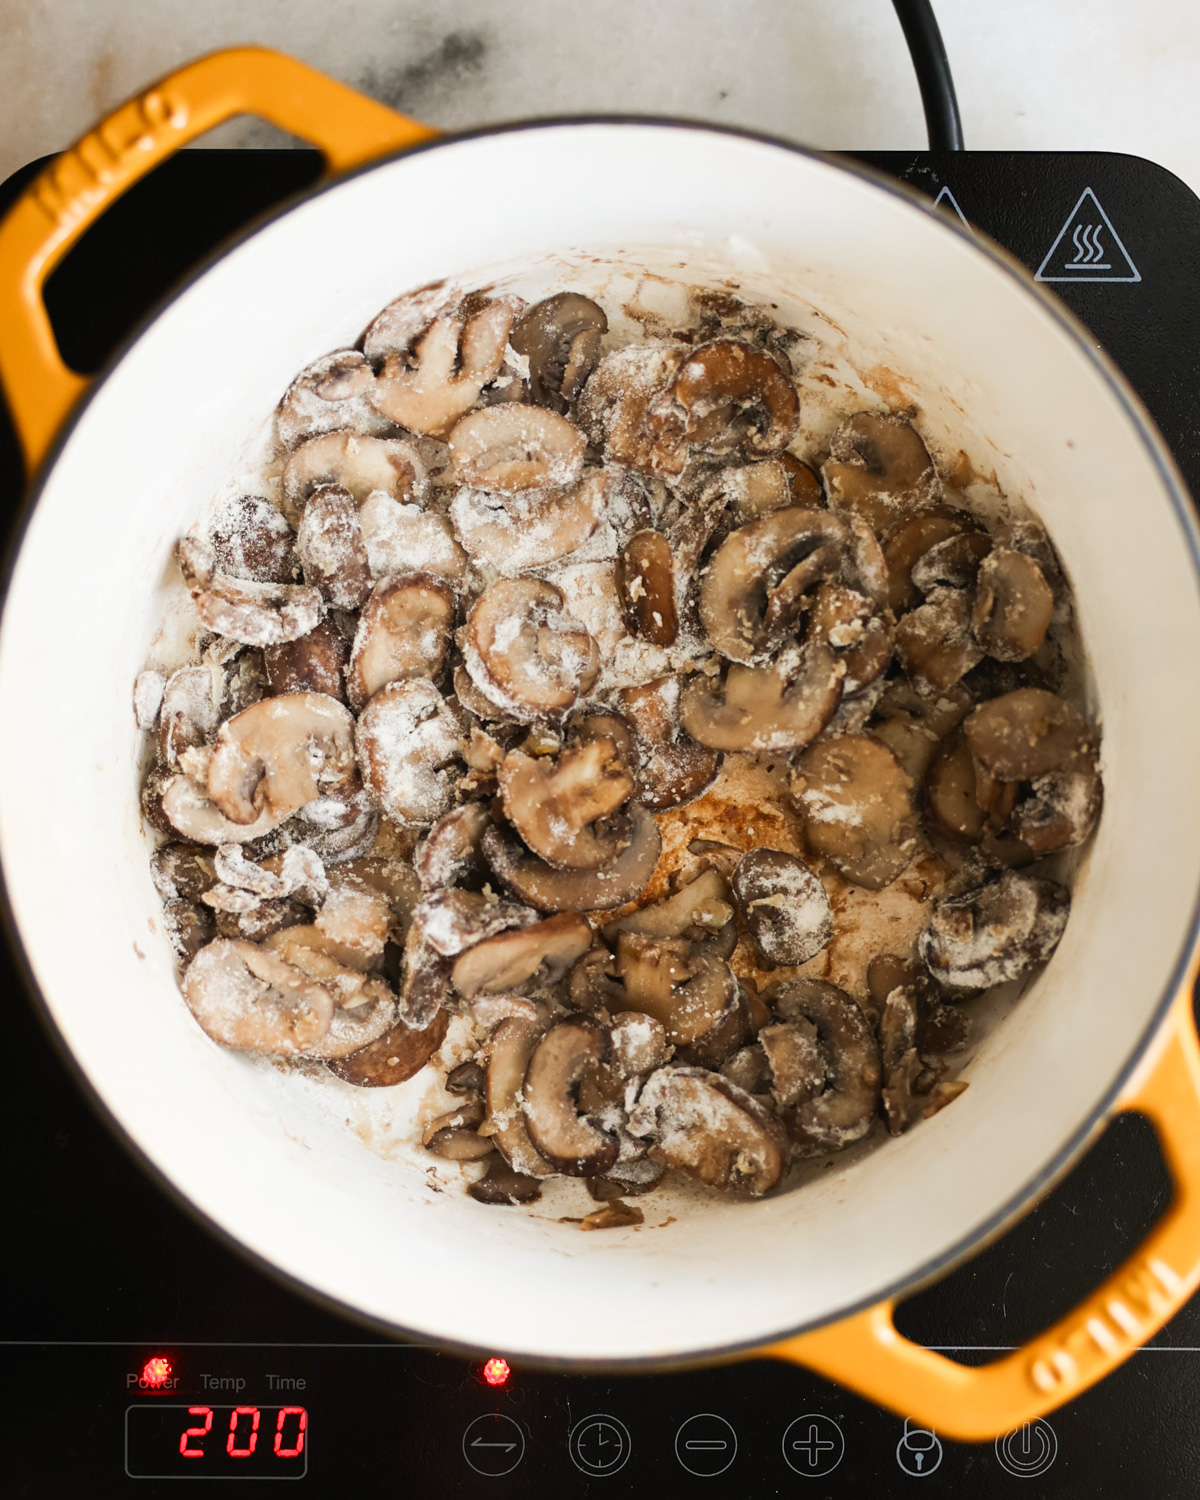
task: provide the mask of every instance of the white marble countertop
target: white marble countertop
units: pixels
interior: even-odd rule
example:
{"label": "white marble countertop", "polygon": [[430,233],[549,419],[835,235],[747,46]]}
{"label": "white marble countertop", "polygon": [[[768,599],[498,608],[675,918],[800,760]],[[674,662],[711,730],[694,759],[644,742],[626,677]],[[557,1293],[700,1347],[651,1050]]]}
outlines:
{"label": "white marble countertop", "polygon": [[[451,128],[540,114],[617,110],[677,114],[758,128],[823,148],[906,149],[924,145],[924,126],[915,79],[890,0],[502,0],[337,0],[28,0],[0,0],[0,178],[33,158],[63,147],[121,99],[188,58],[221,46],[255,43],[284,49],[433,124]],[[1200,194],[1200,110],[1196,99],[1200,43],[1200,6],[1171,0],[934,0],[958,89],[967,146],[979,149],[1101,149],[1139,154],[1170,168]],[[272,144],[272,131],[238,121],[222,132],[221,144]]]}

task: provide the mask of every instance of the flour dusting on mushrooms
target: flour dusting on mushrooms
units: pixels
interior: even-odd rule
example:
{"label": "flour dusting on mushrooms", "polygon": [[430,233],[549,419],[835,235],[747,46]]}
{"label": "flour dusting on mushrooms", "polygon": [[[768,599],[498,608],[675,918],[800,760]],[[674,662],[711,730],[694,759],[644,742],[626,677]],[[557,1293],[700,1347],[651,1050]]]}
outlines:
{"label": "flour dusting on mushrooms", "polygon": [[[983,996],[1050,961],[1070,915],[1063,855],[1088,841],[1102,807],[1097,738],[1066,665],[1081,659],[1068,584],[1048,536],[1014,497],[972,503],[932,459],[918,408],[849,410],[819,448],[802,421],[820,375],[794,358],[801,336],[730,293],[692,288],[686,316],[608,307],[570,287],[540,301],[438,285],[398,298],[352,348],[326,354],[297,376],[278,404],[276,481],[217,503],[176,549],[194,611],[193,655],[170,672],[147,667],[134,686],[135,721],[155,747],[141,800],[158,842],[151,861],[187,1004],[209,1037],[344,1088],[391,1089],[427,1069],[443,1105],[423,1122],[422,1143],[484,1204],[534,1203],[549,1176],[581,1177],[599,1204],[583,1228],[632,1227],[643,1213],[625,1202],[680,1172],[710,1190],[759,1196],[780,1187],[797,1161],[838,1151],[873,1131],[899,1134],[953,1102]],[[631,344],[616,332],[632,315],[644,330]]]}

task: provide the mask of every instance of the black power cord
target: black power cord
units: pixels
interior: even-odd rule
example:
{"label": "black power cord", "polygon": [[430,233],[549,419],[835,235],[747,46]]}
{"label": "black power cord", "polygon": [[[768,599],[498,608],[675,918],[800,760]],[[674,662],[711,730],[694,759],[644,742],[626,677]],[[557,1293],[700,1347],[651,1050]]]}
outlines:
{"label": "black power cord", "polygon": [[929,0],[892,0],[907,43],[916,74],[926,120],[930,150],[963,150],[962,126],[952,77],[944,44]]}

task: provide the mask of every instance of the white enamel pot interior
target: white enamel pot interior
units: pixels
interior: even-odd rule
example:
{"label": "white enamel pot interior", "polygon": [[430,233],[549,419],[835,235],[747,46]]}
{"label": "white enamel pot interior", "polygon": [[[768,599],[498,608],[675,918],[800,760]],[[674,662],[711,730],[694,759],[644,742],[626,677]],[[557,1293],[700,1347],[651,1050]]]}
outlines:
{"label": "white enamel pot interior", "polygon": [[[1119,378],[1011,265],[907,198],[840,166],[770,142],[695,127],[610,122],[536,126],[454,140],[376,166],[315,194],[228,252],[180,293],[115,362],[72,424],[44,478],[13,570],[0,641],[0,854],[19,937],[53,1022],[106,1109],[147,1160],[206,1218],[283,1274],[371,1320],[451,1344],[576,1363],[698,1358],[813,1326],[930,1277],[1027,1205],[1090,1135],[1157,1021],[1190,945],[1200,866],[1200,693],[1191,666],[1200,656],[1196,544],[1182,489],[1147,422]],[[682,1191],[669,1199],[674,1223],[592,1235],[556,1220],[586,1201],[554,1195],[531,1211],[491,1209],[431,1184],[410,1127],[430,1088],[427,1076],[387,1092],[308,1082],[210,1043],[182,1004],[149,873],[138,799],[143,750],[130,713],[131,687],[179,585],[171,548],[213,497],[240,483],[269,443],[272,408],[294,373],[319,354],[354,341],[372,315],[398,293],[449,275],[477,285],[503,272],[518,286],[636,287],[638,265],[658,273],[642,294],[671,299],[670,282],[735,282],[812,336],[812,367],[834,371],[837,394],[812,381],[804,428],[816,449],[841,409],[912,399],[937,454],[965,452],[1010,495],[1022,495],[1048,525],[1074,586],[1103,738],[1106,806],[1057,956],[969,1062],[966,1095],[929,1122],[762,1202],[736,1202]]]}

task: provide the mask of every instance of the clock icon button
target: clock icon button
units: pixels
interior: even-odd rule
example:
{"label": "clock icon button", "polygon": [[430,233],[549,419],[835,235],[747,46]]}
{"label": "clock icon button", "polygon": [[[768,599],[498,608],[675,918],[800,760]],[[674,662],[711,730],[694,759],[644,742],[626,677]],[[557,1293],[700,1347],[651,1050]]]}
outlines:
{"label": "clock icon button", "polygon": [[584,1418],[575,1425],[569,1436],[569,1453],[577,1468],[590,1477],[603,1477],[617,1472],[624,1466],[631,1452],[631,1441],[628,1431],[620,1421],[606,1414],[594,1414]]}

